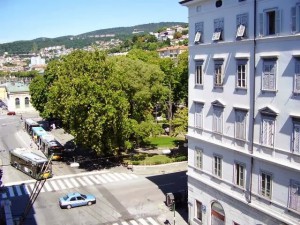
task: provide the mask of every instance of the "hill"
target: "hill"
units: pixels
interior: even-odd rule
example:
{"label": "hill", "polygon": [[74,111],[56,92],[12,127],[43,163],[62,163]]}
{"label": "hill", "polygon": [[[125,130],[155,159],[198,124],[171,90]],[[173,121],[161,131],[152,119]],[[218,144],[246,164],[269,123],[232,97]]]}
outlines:
{"label": "hill", "polygon": [[0,54],[3,54],[4,52],[8,52],[8,54],[27,54],[34,51],[37,51],[43,48],[54,46],[59,46],[63,45],[67,48],[81,48],[92,45],[94,43],[99,40],[109,40],[112,38],[123,40],[123,41],[130,38],[134,35],[132,31],[143,31],[143,33],[156,32],[160,29],[166,27],[171,27],[177,25],[187,26],[187,23],[177,22],[163,22],[159,23],[152,23],[139,25],[128,27],[120,27],[114,28],[102,29],[81,34],[74,36],[71,35],[54,38],[50,38],[42,37],[32,40],[26,41],[17,41],[9,43],[0,44]]}

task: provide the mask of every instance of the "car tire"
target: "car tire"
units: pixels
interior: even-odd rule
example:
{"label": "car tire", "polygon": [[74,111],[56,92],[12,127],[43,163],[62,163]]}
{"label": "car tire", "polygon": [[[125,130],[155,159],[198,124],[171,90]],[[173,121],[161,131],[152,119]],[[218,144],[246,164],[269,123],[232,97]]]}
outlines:
{"label": "car tire", "polygon": [[68,206],[65,208],[70,209],[73,207],[71,205],[66,205]]}
{"label": "car tire", "polygon": [[93,203],[89,201],[87,204],[89,206],[93,205],[91,204]]}

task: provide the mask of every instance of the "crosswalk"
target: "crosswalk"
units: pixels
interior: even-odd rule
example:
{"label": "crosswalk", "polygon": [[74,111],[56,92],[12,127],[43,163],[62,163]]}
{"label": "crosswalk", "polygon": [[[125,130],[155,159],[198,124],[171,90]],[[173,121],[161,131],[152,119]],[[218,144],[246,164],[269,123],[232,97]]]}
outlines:
{"label": "crosswalk", "polygon": [[[70,177],[64,177],[57,179],[49,179],[45,182],[43,188],[42,186],[41,192],[48,192],[76,188],[101,184],[105,184],[115,182],[135,179],[139,177],[135,174],[121,173],[113,173],[107,172],[109,173],[103,173],[86,175],[81,175]],[[4,191],[0,193],[0,199],[4,199],[16,197],[24,195],[30,195],[34,189],[35,181],[31,183],[14,185],[10,186],[6,186]]]}
{"label": "crosswalk", "polygon": [[159,223],[151,217],[146,217],[148,218],[143,219],[145,218],[140,218],[133,220],[126,221],[122,221],[117,223],[113,223],[112,225],[160,225],[160,223]]}

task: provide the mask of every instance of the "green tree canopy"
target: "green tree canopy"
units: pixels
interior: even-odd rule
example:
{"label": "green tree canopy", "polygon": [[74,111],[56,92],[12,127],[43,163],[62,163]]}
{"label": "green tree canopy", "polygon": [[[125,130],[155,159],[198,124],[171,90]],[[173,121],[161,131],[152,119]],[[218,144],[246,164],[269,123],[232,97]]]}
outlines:
{"label": "green tree canopy", "polygon": [[[97,51],[91,52],[79,51],[75,51],[60,60],[53,60],[46,70],[43,79],[35,79],[30,90],[33,97],[31,102],[46,118],[53,117],[61,119],[66,130],[75,136],[77,142],[85,146],[94,150],[100,154],[109,154],[112,150],[128,148],[132,142],[141,141],[146,137],[141,136],[140,127],[145,127],[145,121],[149,126],[153,104],[151,103],[163,100],[168,94],[168,89],[163,85],[164,74],[157,65],[148,64],[138,59],[132,59],[128,57],[108,57],[105,53]],[[154,132],[156,124],[154,123],[152,118],[152,128],[142,134],[149,136],[149,132]],[[38,95],[43,96],[38,100]]]}

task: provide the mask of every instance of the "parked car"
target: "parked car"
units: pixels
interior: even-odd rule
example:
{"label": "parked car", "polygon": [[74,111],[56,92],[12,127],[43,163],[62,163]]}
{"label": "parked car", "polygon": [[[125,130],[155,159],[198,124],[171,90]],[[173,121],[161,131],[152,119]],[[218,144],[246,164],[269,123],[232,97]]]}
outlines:
{"label": "parked car", "polygon": [[90,194],[83,194],[76,192],[74,193],[69,193],[59,199],[59,204],[61,208],[65,208],[70,209],[74,207],[87,205],[89,206],[93,204],[96,204],[96,197]]}
{"label": "parked car", "polygon": [[13,111],[9,111],[8,113],[7,111],[7,115],[15,115],[17,114]]}

